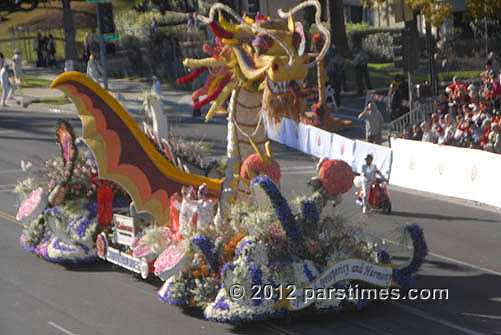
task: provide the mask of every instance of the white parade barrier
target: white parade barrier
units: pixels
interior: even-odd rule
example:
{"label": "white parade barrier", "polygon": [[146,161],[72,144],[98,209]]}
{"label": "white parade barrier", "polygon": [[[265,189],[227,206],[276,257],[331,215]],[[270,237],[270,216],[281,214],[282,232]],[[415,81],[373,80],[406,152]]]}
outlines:
{"label": "white parade barrier", "polygon": [[276,123],[268,119],[265,112],[263,116],[267,130],[268,138],[270,139],[318,158],[340,159],[346,162],[352,167],[353,171],[360,173],[362,165],[366,156],[370,153],[374,156],[374,162],[384,176],[388,179],[390,174],[392,159],[392,152],[390,148],[361,141],[355,141],[337,134],[328,132],[319,128],[310,125],[298,124],[287,118],[282,118],[280,122]]}
{"label": "white parade barrier", "polygon": [[390,184],[413,189],[475,201],[498,207],[501,207],[501,198],[498,193],[501,188],[501,178],[499,178],[499,171],[501,167],[501,155],[479,150],[439,145],[417,141],[392,138],[391,145],[393,152],[393,162],[390,180]]}

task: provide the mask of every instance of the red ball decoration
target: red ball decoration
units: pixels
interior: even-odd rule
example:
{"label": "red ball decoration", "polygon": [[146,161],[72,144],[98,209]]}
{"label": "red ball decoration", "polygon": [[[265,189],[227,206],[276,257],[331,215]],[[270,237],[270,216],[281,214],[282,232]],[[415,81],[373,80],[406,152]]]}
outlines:
{"label": "red ball decoration", "polygon": [[271,165],[264,164],[258,154],[252,154],[245,160],[241,167],[240,176],[245,179],[252,179],[253,176],[249,176],[247,173],[247,165],[249,168],[249,170],[253,172],[257,175],[265,175],[272,179],[274,183],[278,185],[280,181],[281,175],[281,170],[280,166],[277,161],[273,159],[271,162]]}
{"label": "red ball decoration", "polygon": [[345,193],[350,190],[353,185],[354,175],[352,170],[350,166],[345,162],[341,160],[325,160],[321,165],[320,170],[319,168],[318,176],[321,181],[323,186],[330,195],[335,196],[339,194]]}

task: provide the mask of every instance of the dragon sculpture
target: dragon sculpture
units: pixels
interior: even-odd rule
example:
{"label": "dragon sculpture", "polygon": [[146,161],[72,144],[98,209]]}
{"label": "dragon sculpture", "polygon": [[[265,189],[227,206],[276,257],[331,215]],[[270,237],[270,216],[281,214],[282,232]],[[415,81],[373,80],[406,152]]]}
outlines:
{"label": "dragon sculpture", "polygon": [[[230,7],[218,3],[212,6],[208,18],[199,16],[199,20],[206,22],[216,37],[217,46],[213,49],[206,45],[203,50],[212,57],[201,59],[185,59],[183,64],[194,71],[187,76],[180,78],[179,83],[189,82],[209,69],[209,74],[205,86],[193,93],[194,108],[200,108],[214,102],[205,117],[208,122],[229,98],[228,111],[228,128],[227,167],[222,199],[231,199],[239,181],[231,176],[238,176],[241,166],[247,158],[255,153],[251,140],[259,150],[264,151],[267,136],[261,113],[263,109],[267,110],[271,118],[288,117],[296,121],[306,118],[307,99],[301,87],[309,69],[314,68],[325,56],[329,47],[330,32],[320,24],[320,15],[321,7],[318,1],[312,0],[301,3],[287,12],[279,11],[281,19],[275,20],[260,15],[255,20],[248,17],[240,17]],[[305,52],[305,37],[301,24],[294,21],[293,15],[308,6],[313,6],[316,10],[316,21],[325,37],[323,47],[311,62],[311,56]],[[234,18],[236,23],[230,22],[225,19],[223,12]],[[207,95],[203,100],[197,101],[203,95]]]}

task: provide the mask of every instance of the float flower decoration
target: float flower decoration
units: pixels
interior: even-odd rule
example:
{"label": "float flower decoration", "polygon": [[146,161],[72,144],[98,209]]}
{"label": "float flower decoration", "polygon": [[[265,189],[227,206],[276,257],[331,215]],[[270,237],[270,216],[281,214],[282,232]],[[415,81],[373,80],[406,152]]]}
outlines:
{"label": "float flower decoration", "polygon": [[[50,203],[50,198],[45,211],[37,217],[33,217],[26,223],[20,238],[20,243],[23,248],[40,256],[51,262],[60,263],[85,263],[95,261],[97,256],[94,246],[94,241],[97,234],[97,187],[93,180],[97,174],[97,166],[93,156],[88,147],[81,141],[75,140],[71,126],[64,121],[59,121],[57,127],[57,136],[61,151],[61,156],[43,161],[39,164],[23,163],[30,166],[26,177],[19,180],[14,190],[20,199],[25,198],[38,188],[46,190],[48,194],[56,193],[55,189],[63,190],[56,195],[57,201]],[[111,185],[114,196],[113,207],[120,208],[128,205],[130,201],[126,192],[117,185]]]}

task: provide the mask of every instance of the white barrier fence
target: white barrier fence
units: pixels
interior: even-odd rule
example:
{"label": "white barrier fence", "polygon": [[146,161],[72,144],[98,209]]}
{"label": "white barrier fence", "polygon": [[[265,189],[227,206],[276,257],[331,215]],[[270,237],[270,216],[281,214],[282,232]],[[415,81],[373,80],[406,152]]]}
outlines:
{"label": "white barrier fence", "polygon": [[374,157],[374,162],[386,179],[389,178],[392,161],[392,152],[390,148],[361,141],[351,139],[332,133],[323,130],[310,125],[298,124],[288,118],[284,118],[277,124],[267,118],[265,113],[264,119],[268,135],[270,139],[301,151],[305,153],[319,158],[326,157],[330,159],[338,159],[343,160],[349,164],[355,172],[360,172],[362,165],[367,154],[372,154]]}
{"label": "white barrier fence", "polygon": [[440,145],[396,138],[391,138],[391,145],[393,153],[393,159],[391,171],[390,184],[413,189],[480,202],[501,208],[501,198],[498,193],[501,188],[501,180],[499,173],[501,166],[501,155],[479,150]]}

